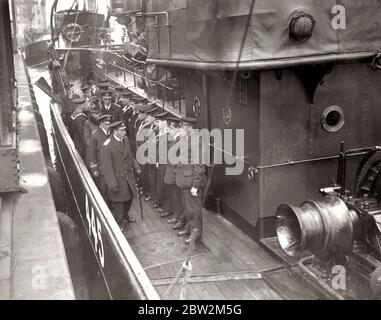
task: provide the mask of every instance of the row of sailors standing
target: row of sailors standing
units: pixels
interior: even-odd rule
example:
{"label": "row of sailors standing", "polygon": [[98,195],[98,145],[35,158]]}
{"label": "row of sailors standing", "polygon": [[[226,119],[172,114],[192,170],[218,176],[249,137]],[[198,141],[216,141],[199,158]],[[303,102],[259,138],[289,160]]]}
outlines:
{"label": "row of sailors standing", "polygon": [[[159,159],[159,151],[160,139],[167,139],[168,151],[182,136],[190,140],[193,126],[197,120],[193,118],[178,118],[156,106],[139,104],[141,99],[136,97],[130,92],[124,92],[124,87],[117,87],[114,95],[110,92],[108,82],[99,82],[100,91],[93,83],[82,87],[84,94],[82,98],[74,97],[73,102],[77,105],[71,115],[71,133],[77,150],[85,160],[102,195],[110,207],[118,224],[124,231],[129,222],[135,222],[134,218],[130,217],[129,212],[133,198],[138,192],[142,193],[146,201],[150,201],[160,214],[161,218],[168,218],[167,223],[173,225],[173,229],[177,230],[180,237],[186,236],[185,244],[193,242],[199,245],[202,235],[202,196],[206,181],[206,167],[201,164],[191,164],[190,159],[184,159],[177,164],[172,164],[166,159]],[[140,145],[150,139],[156,146],[156,157],[154,163],[139,165],[136,159],[136,152]],[[135,171],[140,177],[142,188],[136,189]],[[149,129],[146,137],[140,138],[142,129]]]}

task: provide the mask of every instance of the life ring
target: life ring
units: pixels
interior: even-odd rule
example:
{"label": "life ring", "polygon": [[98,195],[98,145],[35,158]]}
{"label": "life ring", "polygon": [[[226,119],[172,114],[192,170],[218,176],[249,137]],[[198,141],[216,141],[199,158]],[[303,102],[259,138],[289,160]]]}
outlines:
{"label": "life ring", "polygon": [[78,43],[81,37],[84,32],[84,28],[80,25],[76,23],[69,23],[62,28],[62,36],[65,41],[74,43]]}

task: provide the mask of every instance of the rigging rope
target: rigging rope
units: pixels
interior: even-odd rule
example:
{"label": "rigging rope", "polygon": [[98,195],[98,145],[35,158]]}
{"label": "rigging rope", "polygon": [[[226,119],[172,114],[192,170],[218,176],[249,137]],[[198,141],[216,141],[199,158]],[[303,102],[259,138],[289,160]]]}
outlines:
{"label": "rigging rope", "polygon": [[170,285],[166,291],[163,296],[163,300],[166,300],[173,291],[176,285],[182,277],[182,280],[183,278],[180,296],[180,300],[185,300],[185,297],[187,285],[192,270],[192,266],[190,261],[191,259],[191,254],[195,243],[194,239],[190,244],[188,249],[187,254],[186,260],[185,260],[175,278]]}

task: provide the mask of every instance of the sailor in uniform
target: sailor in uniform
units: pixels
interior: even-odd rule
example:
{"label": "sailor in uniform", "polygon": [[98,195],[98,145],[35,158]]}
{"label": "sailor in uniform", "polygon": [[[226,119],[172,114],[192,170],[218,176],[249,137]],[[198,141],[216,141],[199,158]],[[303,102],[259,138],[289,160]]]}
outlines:
{"label": "sailor in uniform", "polygon": [[105,115],[112,115],[115,121],[124,121],[124,115],[122,110],[121,107],[116,105],[112,103],[112,96],[109,91],[106,91],[103,96],[102,98],[103,102],[101,109],[102,114]]}
{"label": "sailor in uniform", "polygon": [[70,127],[71,118],[70,120],[71,115],[77,107],[73,100],[76,99],[80,98],[80,96],[74,93],[73,86],[73,84],[69,83],[65,86],[66,91],[66,95],[63,99],[62,107],[61,111],[62,117],[66,127],[69,129]]}
{"label": "sailor in uniform", "polygon": [[[146,113],[150,112],[151,107],[147,106],[143,106],[138,109],[140,113],[143,118],[141,121],[137,120],[135,125],[139,125],[136,132],[136,150],[142,145],[146,143],[150,143],[149,137],[153,134],[153,124],[156,119]],[[152,175],[150,174],[153,169],[155,171],[156,159],[150,159],[149,163],[143,164],[141,168],[142,172],[140,182],[141,180],[141,187],[143,187],[145,195],[145,201],[149,201],[156,199],[153,193],[154,189],[154,183],[152,180]]]}
{"label": "sailor in uniform", "polygon": [[[150,159],[149,163],[144,167],[146,170],[147,184],[146,191],[150,194],[145,198],[150,200],[154,208],[160,208],[161,204],[157,190],[157,172],[158,168],[157,157],[157,143],[156,138],[159,133],[158,123],[154,115],[158,110],[160,114],[160,108],[157,106],[152,106],[147,112],[146,124],[142,126],[148,129],[148,133],[146,137],[146,141],[154,146],[152,146],[156,151],[154,155],[155,157],[154,159]],[[141,170],[144,172],[144,169]]]}
{"label": "sailor in uniform", "polygon": [[[164,182],[164,178],[167,165],[168,145],[168,141],[167,137],[168,131],[168,126],[167,122],[168,112],[160,110],[160,112],[154,115],[156,120],[155,121],[156,128],[155,132],[156,152],[156,156],[157,162],[155,168],[155,172],[156,192],[157,202],[161,207],[157,208],[162,218],[166,218],[173,214],[174,211],[169,198],[170,197],[169,192],[167,186]],[[161,148],[165,148],[165,150],[161,150]]]}
{"label": "sailor in uniform", "polygon": [[86,102],[90,100],[92,96],[91,87],[87,85],[86,85],[81,88],[83,92],[83,97],[85,98]]}
{"label": "sailor in uniform", "polygon": [[[166,191],[168,196],[167,207],[167,212],[173,212],[174,215],[168,220],[168,224],[173,224],[175,230],[181,230],[185,228],[186,222],[183,205],[181,199],[181,191],[176,184],[176,180],[177,164],[173,158],[176,155],[170,155],[167,151],[167,164],[165,169],[164,178],[164,182]],[[179,125],[181,121],[180,118],[172,116],[167,118],[168,126],[168,132],[166,137],[168,145],[167,146],[168,151],[179,141],[180,136],[180,132]]]}
{"label": "sailor in uniform", "polygon": [[88,154],[89,164],[90,170],[94,178],[100,192],[105,200],[107,199],[107,188],[101,164],[101,160],[100,155],[101,148],[105,141],[109,138],[110,132],[110,125],[112,120],[112,116],[106,115],[101,115],[98,119],[99,123],[99,127],[91,134],[89,142]]}
{"label": "sailor in uniform", "polygon": [[120,106],[121,108],[125,107],[123,105],[123,102],[122,95],[125,88],[122,86],[120,85],[115,87],[114,96],[114,104],[116,104]]}
{"label": "sailor in uniform", "polygon": [[[179,189],[180,187],[181,198],[186,218],[186,223],[184,230],[178,231],[178,236],[189,236],[185,241],[186,245],[194,242],[197,246],[201,240],[203,228],[202,223],[202,202],[203,190],[206,184],[206,166],[202,164],[203,147],[196,132],[193,130],[193,125],[197,122],[196,118],[187,117],[182,119],[181,126],[182,138],[184,144],[188,144],[188,154],[180,154],[180,161],[176,167],[176,184]],[[192,163],[192,148],[198,148],[200,158],[197,164]]]}
{"label": "sailor in uniform", "polygon": [[80,98],[80,96],[74,92],[74,85],[71,83],[69,83],[66,88],[67,90],[67,95],[69,99],[76,99]]}
{"label": "sailor in uniform", "polygon": [[108,195],[113,211],[114,216],[118,224],[123,228],[123,224],[127,222],[135,222],[135,219],[128,215],[133,198],[137,191],[134,170],[139,174],[140,172],[140,166],[132,155],[129,140],[126,136],[126,127],[123,121],[118,121],[110,125],[112,133],[109,139],[106,140],[102,146],[100,151],[100,155],[102,170],[108,190]]}
{"label": "sailor in uniform", "polygon": [[75,146],[80,155],[84,158],[85,154],[85,148],[86,144],[84,140],[84,124],[87,119],[85,103],[87,101],[83,98],[73,99],[73,101],[77,106],[71,115],[71,121],[70,130],[73,140]]}
{"label": "sailor in uniform", "polygon": [[97,97],[99,100],[101,97],[100,89],[97,86],[93,80],[89,80],[89,83],[88,83],[90,87],[92,96],[95,97]]}
{"label": "sailor in uniform", "polygon": [[131,131],[130,130],[130,124],[132,116],[133,115],[135,110],[136,110],[135,104],[132,102],[131,98],[133,94],[134,93],[128,92],[124,92],[126,93],[122,93],[121,98],[122,102],[121,103],[122,110],[124,115],[124,119],[127,126],[127,132]]}
{"label": "sailor in uniform", "polygon": [[88,119],[85,121],[84,126],[84,138],[86,145],[86,157],[85,162],[87,166],[88,166],[90,162],[89,157],[89,152],[90,138],[93,132],[95,132],[99,127],[99,119],[102,115],[99,105],[95,103],[90,102],[88,105]]}

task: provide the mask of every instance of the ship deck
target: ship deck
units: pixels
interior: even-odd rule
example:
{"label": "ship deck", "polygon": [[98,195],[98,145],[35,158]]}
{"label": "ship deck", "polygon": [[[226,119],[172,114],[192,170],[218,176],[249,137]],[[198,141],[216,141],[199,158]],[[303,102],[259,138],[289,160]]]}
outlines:
{"label": "ship deck", "polygon": [[[307,287],[294,276],[284,261],[268,254],[265,249],[222,216],[213,212],[204,210],[203,215],[204,229],[202,243],[199,248],[191,248],[191,253],[184,243],[184,238],[179,238],[170,225],[166,223],[167,219],[160,218],[160,214],[150,204],[142,199],[143,215],[143,221],[141,216],[139,201],[135,199],[129,214],[136,219],[136,223],[130,223],[125,230],[125,236],[161,298],[166,299],[179,299],[184,288],[182,277],[177,283],[176,277],[189,255],[192,268],[186,285],[184,298],[188,299],[213,300],[312,300],[319,298],[316,293]],[[166,294],[168,289],[175,282],[176,284],[171,294]]]}

